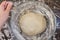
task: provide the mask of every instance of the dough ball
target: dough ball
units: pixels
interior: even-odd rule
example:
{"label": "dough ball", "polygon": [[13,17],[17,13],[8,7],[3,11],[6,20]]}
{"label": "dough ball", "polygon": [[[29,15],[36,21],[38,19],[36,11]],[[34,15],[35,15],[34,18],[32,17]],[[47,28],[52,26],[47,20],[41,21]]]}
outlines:
{"label": "dough ball", "polygon": [[21,16],[19,21],[20,27],[22,30],[26,35],[30,35],[30,36],[38,34],[43,32],[46,28],[46,20],[43,15],[39,14],[40,13],[35,13],[30,11],[26,11],[28,12],[24,12],[26,13],[22,16]]}

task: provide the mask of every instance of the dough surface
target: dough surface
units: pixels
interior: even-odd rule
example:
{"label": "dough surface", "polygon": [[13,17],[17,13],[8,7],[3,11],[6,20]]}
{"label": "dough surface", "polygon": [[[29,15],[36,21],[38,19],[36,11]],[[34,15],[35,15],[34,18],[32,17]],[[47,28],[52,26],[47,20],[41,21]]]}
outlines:
{"label": "dough surface", "polygon": [[19,21],[20,27],[22,30],[26,35],[30,35],[30,36],[38,34],[43,32],[46,28],[46,20],[43,16],[42,14],[41,16],[41,14],[28,11],[24,13],[26,13],[26,14],[22,16],[21,16]]}

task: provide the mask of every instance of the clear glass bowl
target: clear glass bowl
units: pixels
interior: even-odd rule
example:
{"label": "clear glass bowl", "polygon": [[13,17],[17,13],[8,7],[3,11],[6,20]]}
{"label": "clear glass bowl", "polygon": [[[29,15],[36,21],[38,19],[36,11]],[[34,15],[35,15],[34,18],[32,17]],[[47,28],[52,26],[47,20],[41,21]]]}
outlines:
{"label": "clear glass bowl", "polygon": [[[41,2],[35,1],[26,1],[28,2],[24,2],[17,4],[19,5],[15,5],[11,11],[11,15],[12,13],[10,22],[11,26],[11,29],[13,33],[17,40],[50,40],[50,38],[54,35],[56,28],[56,18],[53,12],[48,6]],[[22,32],[20,28],[18,27],[19,25],[18,21],[19,19],[19,15],[20,17],[22,13],[24,10],[28,10],[26,9],[31,10],[35,12],[40,13],[44,16],[46,17],[47,21],[47,27],[45,31],[41,34],[35,35],[37,36],[32,36],[30,37],[25,35],[20,32]],[[17,3],[18,3],[18,2],[17,1]]]}

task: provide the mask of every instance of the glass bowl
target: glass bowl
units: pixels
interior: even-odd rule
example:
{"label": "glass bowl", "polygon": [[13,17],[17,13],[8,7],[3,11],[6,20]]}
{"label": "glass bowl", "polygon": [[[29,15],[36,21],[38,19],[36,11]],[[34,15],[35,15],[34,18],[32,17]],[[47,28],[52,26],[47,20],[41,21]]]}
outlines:
{"label": "glass bowl", "polygon": [[[41,2],[35,1],[26,1],[28,2],[24,2],[17,4],[19,5],[15,5],[11,11],[11,15],[12,13],[10,22],[11,26],[11,29],[13,33],[17,40],[50,40],[50,38],[54,35],[56,28],[56,18],[52,10],[45,4]],[[24,35],[19,27],[19,24],[18,19],[19,21],[19,16],[21,16],[23,11],[25,10],[30,10],[35,12],[40,13],[44,16],[45,16],[45,17],[47,21],[47,27],[45,31],[43,33],[33,36],[30,37],[25,35],[25,33]],[[17,3],[18,3],[18,2],[17,1]]]}

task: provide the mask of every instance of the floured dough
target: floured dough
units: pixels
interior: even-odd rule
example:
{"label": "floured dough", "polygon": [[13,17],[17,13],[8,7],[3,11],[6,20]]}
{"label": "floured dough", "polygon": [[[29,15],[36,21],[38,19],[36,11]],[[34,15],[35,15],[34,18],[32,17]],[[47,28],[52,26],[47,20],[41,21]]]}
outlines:
{"label": "floured dough", "polygon": [[43,32],[46,28],[46,20],[45,19],[41,14],[32,12],[30,11],[28,11],[24,13],[26,13],[26,14],[20,17],[19,24],[20,22],[20,27],[22,30],[26,35],[30,35],[30,36],[38,34]]}

